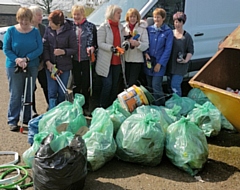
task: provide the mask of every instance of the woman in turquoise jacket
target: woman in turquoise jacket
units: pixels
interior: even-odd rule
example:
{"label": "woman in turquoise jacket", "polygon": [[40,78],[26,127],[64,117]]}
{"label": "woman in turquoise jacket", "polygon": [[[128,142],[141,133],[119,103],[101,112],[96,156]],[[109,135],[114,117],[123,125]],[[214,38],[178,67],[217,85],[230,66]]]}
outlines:
{"label": "woman in turquoise jacket", "polygon": [[149,49],[145,52],[146,63],[144,69],[146,76],[147,80],[148,90],[152,92],[154,97],[154,104],[159,106],[165,104],[165,100],[163,91],[162,86],[162,81],[166,71],[166,67],[171,53],[173,41],[173,33],[171,29],[167,25],[163,23],[166,17],[166,11],[161,8],[156,8],[153,12],[154,25],[152,25],[147,28],[149,39]]}

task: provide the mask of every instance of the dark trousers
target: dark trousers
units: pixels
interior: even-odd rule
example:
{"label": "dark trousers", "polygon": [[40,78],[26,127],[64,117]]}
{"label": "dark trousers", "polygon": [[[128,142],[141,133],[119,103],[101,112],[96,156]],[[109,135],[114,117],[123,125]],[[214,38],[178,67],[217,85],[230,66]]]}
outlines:
{"label": "dark trousers", "polygon": [[[42,89],[47,103],[49,103],[48,97],[48,93],[47,80],[45,69],[41,69],[43,70],[38,71],[38,75],[37,77]],[[35,88],[33,94],[33,106],[32,108],[35,113],[37,113],[36,108],[35,92],[37,88],[35,84]]]}
{"label": "dark trousers", "polygon": [[110,106],[117,97],[118,91],[118,84],[121,71],[121,64],[119,65],[111,65],[109,71],[109,73],[107,77],[102,77],[102,88],[100,98],[100,106],[104,108],[106,108]]}
{"label": "dark trousers", "polygon": [[135,84],[137,84],[137,81],[139,77],[139,75],[141,71],[142,65],[144,63],[130,62],[125,62],[125,69],[126,79],[129,87]]}
{"label": "dark trousers", "polygon": [[72,71],[74,83],[73,93],[80,93],[83,95],[84,95],[85,100],[85,104],[83,106],[84,109],[88,109],[89,107],[89,101],[90,93],[89,89],[90,85],[90,67],[89,60],[86,60],[78,62],[79,61],[74,60],[73,63],[73,69]]}

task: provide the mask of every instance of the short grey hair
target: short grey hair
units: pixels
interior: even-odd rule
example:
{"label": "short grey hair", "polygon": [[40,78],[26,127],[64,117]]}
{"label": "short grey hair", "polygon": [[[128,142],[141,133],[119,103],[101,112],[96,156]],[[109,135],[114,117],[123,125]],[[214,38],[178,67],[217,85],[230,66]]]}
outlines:
{"label": "short grey hair", "polygon": [[109,7],[108,5],[105,15],[105,19],[108,20],[112,20],[115,12],[119,10],[122,11],[122,9],[117,5],[110,5]]}
{"label": "short grey hair", "polygon": [[36,5],[32,5],[34,6],[31,6],[28,8],[32,11],[33,15],[37,15],[35,14],[39,13],[43,14],[43,10],[38,6]]}

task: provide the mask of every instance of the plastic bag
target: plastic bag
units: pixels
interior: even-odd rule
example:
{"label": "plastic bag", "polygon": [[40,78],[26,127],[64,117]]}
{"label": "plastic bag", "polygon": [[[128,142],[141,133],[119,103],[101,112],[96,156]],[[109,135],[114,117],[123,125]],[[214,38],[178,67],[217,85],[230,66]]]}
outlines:
{"label": "plastic bag", "polygon": [[25,164],[31,168],[32,168],[33,161],[35,156],[35,154],[38,150],[40,146],[40,145],[44,138],[50,134],[47,132],[41,132],[39,133],[38,133],[34,135],[34,139],[33,143],[31,147],[25,151],[24,152],[22,158],[23,156],[23,160]]}
{"label": "plastic bag", "polygon": [[35,133],[36,135],[39,131],[38,130],[38,125],[40,120],[43,116],[44,115],[40,115],[30,120],[28,124],[28,142],[31,146],[33,143]]}
{"label": "plastic bag", "polygon": [[177,105],[181,107],[181,109],[179,113],[184,116],[188,114],[194,107],[194,106],[196,103],[195,101],[187,97],[181,97],[174,93],[170,99],[169,99],[165,102],[165,106],[170,109],[171,109],[175,106],[173,105]]}
{"label": "plastic bag", "polygon": [[192,122],[193,122],[202,129],[204,133],[207,137],[214,136],[218,135],[221,129],[221,114],[219,111],[211,102],[208,101],[202,105],[196,105],[196,108],[193,109],[192,112],[189,113],[188,116]]}
{"label": "plastic bag", "polygon": [[180,120],[170,125],[167,130],[166,137],[166,155],[174,165],[187,172],[193,176],[197,174],[202,168],[206,162],[208,158],[208,146],[207,142],[206,137],[201,129],[195,124],[187,119],[183,117]]}
{"label": "plastic bag", "polygon": [[82,105],[84,104],[85,100],[84,101],[84,96],[80,94],[75,94],[74,102],[72,103],[68,101],[65,101],[61,103],[57,106],[45,113],[42,118],[39,122],[38,127],[39,125],[39,132],[47,131],[47,132],[51,133],[58,134],[62,131],[68,131],[74,133],[72,134],[76,134],[79,129],[83,126],[87,126],[87,122],[85,117],[83,115]]}
{"label": "plastic bag", "polygon": [[187,97],[188,97],[192,99],[197,103],[201,105],[205,103],[206,101],[210,101],[209,100],[205,94],[198,88],[195,88],[191,89],[188,93]]}
{"label": "plastic bag", "polygon": [[[52,150],[51,145],[54,139],[53,134],[49,134],[43,141],[34,159],[32,171],[33,171],[33,179],[35,190],[47,190],[51,189],[66,190],[79,190],[83,189],[87,172],[87,152],[86,147],[84,142],[80,136],[75,136],[67,146],[55,152]],[[65,132],[65,134],[70,132]]]}
{"label": "plastic bag", "polygon": [[89,165],[89,169],[93,171],[94,171],[102,167],[105,163],[109,161],[113,158],[116,151],[116,144],[113,138],[113,124],[107,111],[102,108],[96,108],[92,113],[92,119],[91,124],[89,128],[89,130],[83,137],[87,147],[87,158]]}
{"label": "plastic bag", "polygon": [[121,126],[116,136],[117,149],[116,156],[122,160],[141,164],[145,165],[154,166],[158,165],[161,161],[163,153],[165,138],[165,134],[164,130],[161,126],[159,115],[155,109],[155,115],[153,108],[151,113],[139,113],[133,114],[124,121]]}
{"label": "plastic bag", "polygon": [[139,114],[143,114],[146,115],[148,113],[152,114],[153,118],[157,118],[159,123],[160,123],[160,125],[165,131],[166,129],[173,121],[167,114],[163,108],[164,107],[153,105],[143,105],[141,106],[137,108],[136,107],[135,113]]}
{"label": "plastic bag", "polygon": [[113,123],[114,130],[114,134],[116,135],[118,130],[125,119],[131,115],[131,113],[127,111],[123,108],[122,107],[120,104],[119,100],[117,100],[119,99],[115,100],[111,106],[106,109],[106,110],[110,116],[111,120]]}

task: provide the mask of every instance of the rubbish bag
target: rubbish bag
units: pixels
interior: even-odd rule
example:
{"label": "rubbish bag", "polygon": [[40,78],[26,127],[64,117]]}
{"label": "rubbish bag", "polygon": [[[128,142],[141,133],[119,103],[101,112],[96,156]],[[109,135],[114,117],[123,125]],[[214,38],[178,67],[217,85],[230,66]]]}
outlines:
{"label": "rubbish bag", "polygon": [[136,108],[136,111],[135,109],[134,113],[141,114],[151,113],[154,117],[158,118],[158,120],[160,124],[161,128],[162,127],[165,131],[166,129],[173,121],[167,114],[165,110],[162,106],[150,105],[143,105],[141,106]]}
{"label": "rubbish bag", "polygon": [[195,108],[189,113],[187,117],[189,117],[192,122],[193,122],[202,129],[204,133],[207,137],[214,136],[218,135],[221,129],[221,115],[220,111],[210,102],[208,101],[201,105],[196,105],[196,108]]}
{"label": "rubbish bag", "polygon": [[187,97],[191,98],[192,99],[197,103],[201,105],[203,104],[207,101],[209,101],[209,100],[205,94],[200,90],[202,89],[196,88],[192,88],[188,93]]}
{"label": "rubbish bag", "polygon": [[196,102],[190,98],[186,97],[181,97],[174,93],[170,99],[169,99],[165,102],[165,106],[170,109],[171,109],[175,106],[173,105],[177,105],[181,107],[181,109],[179,113],[184,116],[185,116],[193,109],[195,104],[196,104]]}
{"label": "rubbish bag", "polygon": [[221,128],[224,129],[233,131],[237,131],[236,130],[232,124],[226,119],[226,117],[221,114]]}
{"label": "rubbish bag", "polygon": [[47,131],[47,132],[51,133],[58,134],[62,131],[68,131],[74,133],[72,134],[76,134],[79,129],[83,126],[87,126],[87,122],[86,119],[83,114],[82,106],[85,102],[84,96],[80,94],[75,94],[74,102],[72,103],[68,101],[65,101],[61,103],[44,114],[38,125],[39,127],[39,132]]}
{"label": "rubbish bag", "polygon": [[86,144],[87,150],[87,156],[88,166],[89,170],[95,171],[100,168],[107,162],[111,160],[114,156],[116,151],[116,145],[115,141],[113,137],[113,124],[111,120],[109,115],[105,109],[101,108],[96,108],[92,113],[92,120],[90,125],[89,130],[82,138],[83,138]]}
{"label": "rubbish bag", "polygon": [[114,131],[114,135],[116,135],[118,130],[125,119],[131,115],[131,113],[127,111],[123,108],[122,107],[120,104],[119,100],[117,99],[116,99],[111,106],[106,109],[106,110],[110,116],[111,120],[113,123]]}
{"label": "rubbish bag", "polygon": [[173,164],[193,176],[197,174],[203,167],[207,160],[208,156],[208,146],[207,142],[206,137],[201,129],[195,124],[188,119],[184,117],[169,126],[168,125],[166,136],[166,154],[167,156]]}
{"label": "rubbish bag", "polygon": [[28,142],[31,146],[33,144],[34,136],[34,135],[38,133],[38,125],[40,120],[43,116],[44,115],[40,115],[36,117],[31,119],[28,124]]}
{"label": "rubbish bag", "polygon": [[124,121],[120,127],[116,136],[116,140],[117,146],[116,156],[120,159],[124,161],[138,163],[143,165],[154,166],[158,165],[161,161],[163,153],[164,147],[165,137],[165,133],[163,128],[160,122],[159,114],[155,113],[158,111],[152,109],[151,112],[139,113],[133,114]]}
{"label": "rubbish bag", "polygon": [[32,169],[33,173],[33,179],[35,190],[79,190],[83,189],[87,172],[87,151],[86,146],[82,138],[76,135],[72,140],[69,145],[55,152],[52,150],[51,145],[55,135],[49,134],[42,142],[40,147],[35,156]]}
{"label": "rubbish bag", "polygon": [[34,140],[32,146],[25,151],[24,152],[22,156],[24,163],[31,168],[32,168],[33,161],[35,156],[35,154],[38,150],[40,148],[41,142],[42,142],[44,138],[45,138],[50,134],[47,132],[41,132],[34,135]]}

